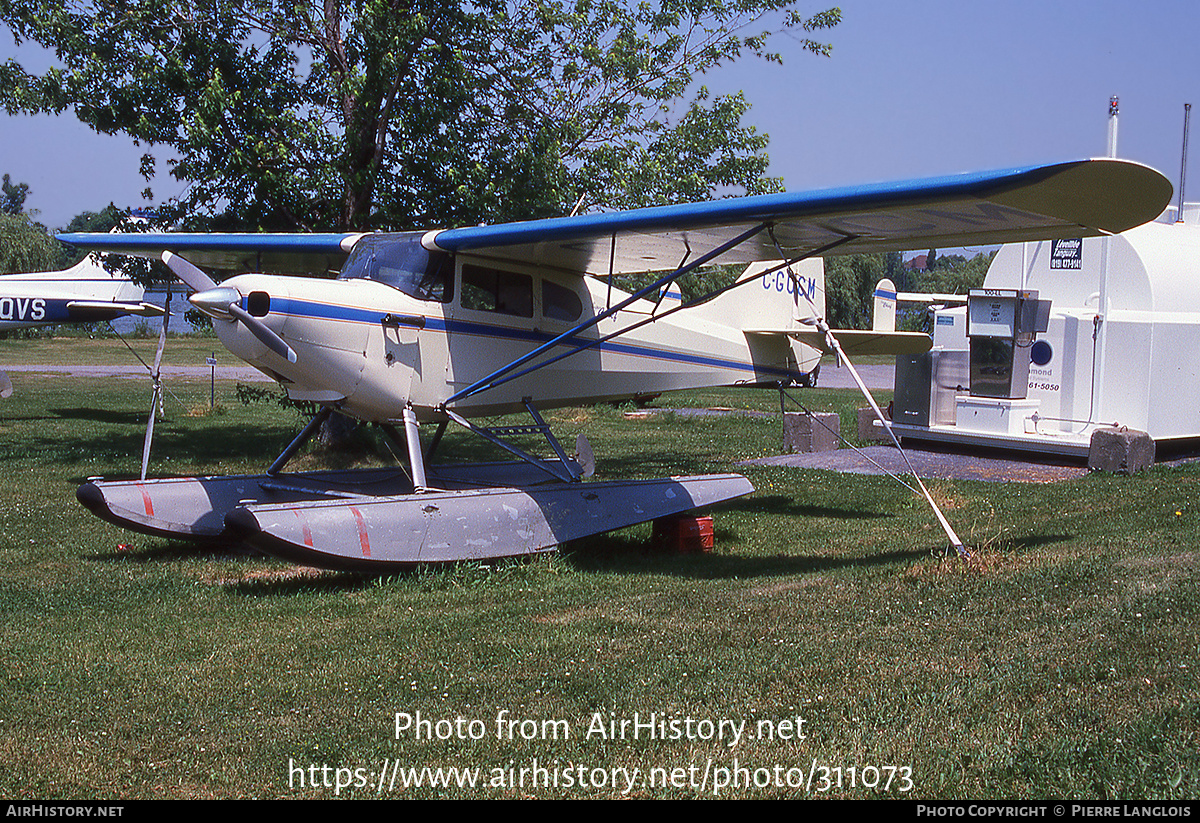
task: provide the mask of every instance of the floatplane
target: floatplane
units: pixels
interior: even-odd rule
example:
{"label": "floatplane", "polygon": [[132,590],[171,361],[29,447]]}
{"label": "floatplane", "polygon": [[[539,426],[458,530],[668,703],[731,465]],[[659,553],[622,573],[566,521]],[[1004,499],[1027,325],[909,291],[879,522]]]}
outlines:
{"label": "floatplane", "polygon": [[[93,256],[87,256],[67,270],[0,275],[0,332],[53,325],[110,321],[119,317],[133,315],[147,317],[163,315],[164,308],[144,301],[144,289],[129,278],[106,270]],[[0,397],[9,397],[12,392],[12,383],[5,373],[0,372]]]}
{"label": "floatplane", "polygon": [[[802,193],[788,193],[503,224],[399,234],[67,234],[59,238],[84,249],[161,259],[191,289],[190,303],[214,318],[215,331],[227,349],[280,383],[292,399],[319,403],[320,412],[262,475],[88,481],[77,498],[98,516],[130,529],[178,538],[237,540],[292,562],[337,569],[376,570],[414,564],[529,555],[552,550],[565,541],[715,505],[754,491],[748,479],[736,474],[619,481],[590,480],[594,457],[582,438],[570,454],[541,417],[544,410],[692,388],[730,385],[785,386],[803,382],[825,353],[922,352],[931,346],[928,336],[911,333],[831,330],[823,319],[822,257],[838,254],[1005,243],[1034,238],[1076,237],[1119,232],[1157,217],[1171,197],[1172,186],[1160,173],[1136,163],[1104,159]],[[285,464],[333,411],[380,426],[408,459],[400,469],[285,473]],[[507,451],[512,458],[493,463],[435,464],[446,426],[461,427]],[[680,278],[718,263],[746,267],[733,283],[694,301],[675,295]],[[651,272],[648,285],[629,294],[612,286],[613,275]],[[486,426],[481,419],[514,413],[528,417],[525,423]],[[539,454],[526,445],[530,436],[546,441]],[[218,283],[208,272],[243,272]]]}

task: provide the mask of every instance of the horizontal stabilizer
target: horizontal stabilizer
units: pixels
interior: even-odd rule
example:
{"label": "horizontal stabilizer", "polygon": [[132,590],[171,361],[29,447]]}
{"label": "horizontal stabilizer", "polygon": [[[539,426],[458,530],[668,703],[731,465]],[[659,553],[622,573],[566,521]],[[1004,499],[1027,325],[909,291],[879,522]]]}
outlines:
{"label": "horizontal stabilizer", "polygon": [[95,322],[109,320],[128,315],[148,317],[162,316],[165,312],[163,307],[144,302],[132,303],[101,301],[74,300],[67,303],[67,310],[71,320],[79,322]]}
{"label": "horizontal stabilizer", "polygon": [[[847,355],[903,355],[920,354],[930,350],[933,342],[929,335],[919,332],[907,332],[833,329],[835,335]],[[764,329],[746,330],[746,335],[786,335],[824,354],[833,354],[833,350],[828,345],[823,333],[812,327],[805,327],[785,330],[770,330]]]}
{"label": "horizontal stabilizer", "polygon": [[[885,332],[870,330],[832,330],[844,352],[849,355],[916,355],[929,351],[932,346],[932,340],[929,335],[919,332]],[[828,345],[824,335],[816,329],[803,329],[789,333],[797,340],[826,354],[832,354],[833,350]]]}
{"label": "horizontal stabilizer", "polygon": [[967,294],[925,293],[901,292],[896,295],[897,303],[933,304],[954,305],[966,305],[968,298]]}

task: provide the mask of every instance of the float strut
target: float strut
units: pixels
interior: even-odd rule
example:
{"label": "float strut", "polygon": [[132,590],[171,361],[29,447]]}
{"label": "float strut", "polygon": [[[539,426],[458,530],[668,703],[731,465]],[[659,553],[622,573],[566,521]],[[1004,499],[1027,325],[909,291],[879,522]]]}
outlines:
{"label": "float strut", "polygon": [[267,470],[267,474],[272,476],[278,474],[295,453],[318,429],[330,416],[333,412],[332,407],[324,406],[314,417],[280,455]]}
{"label": "float strut", "polygon": [[416,493],[424,492],[427,488],[424,460],[422,456],[417,418],[411,407],[405,407],[403,411],[403,418],[409,458],[413,481]]}

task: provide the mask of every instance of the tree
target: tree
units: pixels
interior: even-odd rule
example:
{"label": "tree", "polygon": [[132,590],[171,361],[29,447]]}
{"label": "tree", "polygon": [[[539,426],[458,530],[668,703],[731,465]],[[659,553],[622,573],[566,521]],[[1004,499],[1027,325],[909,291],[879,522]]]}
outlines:
{"label": "tree", "polygon": [[199,228],[301,230],[400,229],[532,218],[591,208],[631,206],[777,189],[780,182],[766,176],[765,137],[741,123],[747,104],[739,95],[712,97],[693,80],[716,66],[748,55],[778,61],[767,48],[770,31],[806,32],[800,40],[808,51],[827,55],[829,47],[806,36],[839,23],[837,8],[806,17],[795,9],[796,0],[670,0],[657,4],[612,0],[82,0],[67,4],[45,0],[0,0],[0,17],[19,42],[32,41],[54,50],[67,65],[34,75],[13,60],[0,65],[0,98],[8,112],[73,112],[98,132],[126,134],[150,146],[140,170],[151,181],[162,150],[177,156],[170,173],[191,186],[171,217]]}
{"label": "tree", "polygon": [[0,273],[36,272],[56,270],[60,264],[61,244],[49,235],[44,226],[34,223],[24,214],[0,213]]}
{"label": "tree", "polygon": [[855,329],[870,329],[872,322],[873,297],[876,284],[887,274],[887,254],[861,254],[828,258],[825,261],[826,307],[826,319],[832,328]]}
{"label": "tree", "polygon": [[909,274],[904,262],[902,253],[898,251],[884,253],[884,264],[885,276],[896,286],[898,291],[907,291],[909,286]]}
{"label": "tree", "polygon": [[[113,230],[115,226],[127,224],[131,218],[128,212],[111,203],[99,212],[84,211],[76,215],[62,230],[67,233],[108,232]],[[144,285],[148,286],[155,282],[145,261],[127,258],[112,267],[124,271]],[[61,252],[57,268],[66,269],[77,263],[87,254],[67,244],[60,244]]]}
{"label": "tree", "polygon": [[22,273],[54,270],[61,261],[62,246],[49,235],[45,227],[33,221],[24,212],[24,202],[29,191],[28,183],[13,184],[9,174],[4,174],[0,183],[0,273]]}
{"label": "tree", "polygon": [[23,213],[24,203],[30,187],[26,183],[13,184],[9,174],[4,174],[0,187],[0,213],[13,215]]}
{"label": "tree", "polygon": [[[919,293],[950,294],[967,295],[970,290],[980,288],[997,251],[978,253],[970,259],[958,254],[944,255],[937,258],[935,267],[912,273],[912,284],[907,290]],[[903,311],[898,322],[899,329],[932,333],[932,315],[927,308],[910,308]]]}
{"label": "tree", "polygon": [[969,260],[964,255],[951,255],[939,257],[937,266],[918,275],[915,290],[928,293],[966,294],[972,289],[980,288],[996,252],[992,251],[985,253],[979,253]]}
{"label": "tree", "polygon": [[126,214],[111,203],[106,208],[99,212],[84,211],[76,215],[64,229],[66,233],[87,232],[107,232],[119,225],[126,219]]}

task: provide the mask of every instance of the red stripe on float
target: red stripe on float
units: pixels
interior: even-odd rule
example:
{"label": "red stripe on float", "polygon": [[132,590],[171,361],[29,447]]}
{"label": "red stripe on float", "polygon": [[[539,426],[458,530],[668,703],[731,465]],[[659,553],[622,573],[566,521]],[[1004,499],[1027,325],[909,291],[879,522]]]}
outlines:
{"label": "red stripe on float", "polygon": [[306,546],[313,549],[313,542],[310,528],[303,516],[300,509],[292,509],[293,512],[301,522],[303,540]]}
{"label": "red stripe on float", "polygon": [[364,557],[371,557],[369,541],[364,519],[356,507],[349,507],[350,512],[354,515],[357,525],[362,553]]}
{"label": "red stripe on float", "polygon": [[153,505],[150,497],[145,487],[138,483],[138,487],[141,493],[143,500],[145,512],[148,517],[154,517]]}

